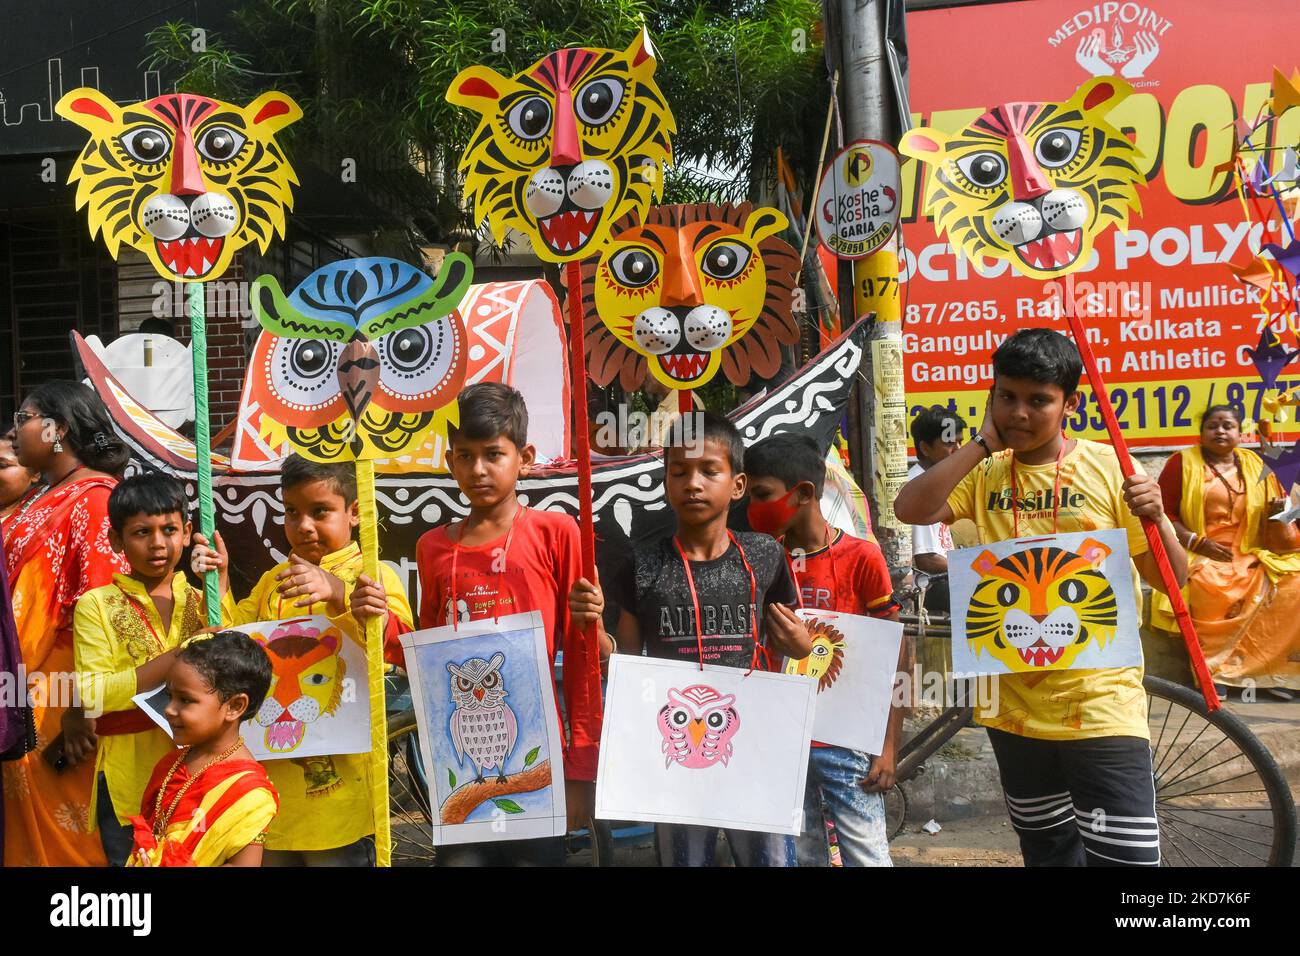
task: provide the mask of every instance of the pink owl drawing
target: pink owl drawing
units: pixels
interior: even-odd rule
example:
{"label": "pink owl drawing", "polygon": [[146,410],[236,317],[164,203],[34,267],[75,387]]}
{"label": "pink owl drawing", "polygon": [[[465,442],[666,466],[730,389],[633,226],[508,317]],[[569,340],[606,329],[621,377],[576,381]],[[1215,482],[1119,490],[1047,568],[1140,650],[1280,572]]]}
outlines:
{"label": "pink owl drawing", "polygon": [[671,766],[674,761],[683,767],[696,769],[711,767],[719,762],[726,767],[733,754],[732,739],[739,730],[739,715],[734,707],[735,695],[721,695],[713,688],[706,685],[694,685],[681,690],[669,688],[668,703],[659,711],[658,724],[664,739],[662,748],[666,756],[665,767]]}

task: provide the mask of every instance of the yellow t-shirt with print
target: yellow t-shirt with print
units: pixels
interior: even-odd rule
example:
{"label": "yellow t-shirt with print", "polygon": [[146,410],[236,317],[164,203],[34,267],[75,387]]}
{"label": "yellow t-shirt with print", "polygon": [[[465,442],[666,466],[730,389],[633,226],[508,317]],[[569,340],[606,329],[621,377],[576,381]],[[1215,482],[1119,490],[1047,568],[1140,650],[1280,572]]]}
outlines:
{"label": "yellow t-shirt with print", "polygon": [[[1133,736],[1149,739],[1146,699],[1142,684],[1143,668],[1139,667],[1057,671],[1036,674],[999,676],[996,705],[977,709],[976,719],[985,726],[1036,739],[1067,740],[1114,736]],[[1123,528],[1126,532],[1132,558],[1149,549],[1140,519],[1133,515],[1122,498],[1123,475],[1112,447],[1081,439],[1060,462],[1060,500],[1056,531],[1065,533]],[[955,519],[968,518],[975,524],[981,544],[1015,538],[1011,483],[1011,451],[1004,451],[985,460],[964,477],[947,499]],[[1019,537],[1053,533],[1053,499],[1057,463],[1034,465],[1016,464],[1016,483],[1019,490]],[[1134,566],[1134,594],[1138,603],[1137,620],[1142,620],[1140,579]]]}
{"label": "yellow t-shirt with print", "polygon": [[[369,753],[261,761],[280,798],[279,812],[266,834],[266,850],[304,851],[325,850],[349,845],[374,832]],[[278,592],[276,576],[288,565],[284,562],[264,574],[249,596],[233,608],[233,625],[327,614],[323,602],[304,608],[294,607],[295,598],[283,599]],[[355,542],[322,558],[320,567],[342,580],[349,595],[364,567],[360,548]],[[380,564],[389,611],[409,628],[413,625],[412,612],[399,578],[389,566]],[[330,618],[343,632],[359,642],[365,640],[350,613]],[[358,681],[360,689],[368,686],[363,675]]]}
{"label": "yellow t-shirt with print", "polygon": [[[175,573],[172,582],[173,613],[165,625],[144,584],[128,575],[113,574],[113,583],[87,591],[76,603],[73,621],[74,659],[81,701],[89,715],[137,710],[132,698],[145,688],[137,687],[136,668],[177,647],[206,625],[202,594],[190,586],[182,573]],[[96,808],[100,773],[104,775],[117,821],[124,826],[141,811],[141,801],[155,764],[176,747],[162,728],[152,726],[134,733],[103,734],[98,737],[90,803],[89,830],[97,828]]]}

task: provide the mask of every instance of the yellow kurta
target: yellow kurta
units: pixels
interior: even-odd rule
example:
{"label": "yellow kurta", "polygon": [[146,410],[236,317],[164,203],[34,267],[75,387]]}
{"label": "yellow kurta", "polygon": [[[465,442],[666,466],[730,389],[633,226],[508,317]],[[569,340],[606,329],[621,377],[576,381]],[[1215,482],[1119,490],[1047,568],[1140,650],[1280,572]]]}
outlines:
{"label": "yellow kurta", "polygon": [[[113,575],[113,584],[90,590],[79,599],[74,614],[74,654],[80,694],[88,714],[135,710],[132,697],[145,688],[137,688],[136,668],[176,647],[205,626],[202,597],[179,572],[172,577],[173,606],[171,621],[165,626],[143,583],[121,573]],[[99,772],[104,773],[115,814],[122,825],[139,812],[141,798],[152,771],[163,755],[175,749],[173,742],[160,727],[138,732],[99,736],[91,798],[90,829],[97,827],[95,811]]]}
{"label": "yellow kurta", "polygon": [[[1275,477],[1262,481],[1262,461],[1249,449],[1236,450],[1241,472],[1231,483],[1245,492],[1232,495],[1205,463],[1199,446],[1180,452],[1183,490],[1179,517],[1188,529],[1223,546],[1233,554],[1229,563],[1191,554],[1191,570],[1184,596],[1214,681],[1233,687],[1260,686],[1300,690],[1300,563],[1300,554],[1278,555],[1257,547],[1269,497],[1282,497]],[[1152,625],[1167,631],[1178,631],[1168,600],[1158,595],[1152,606]]]}
{"label": "yellow kurta", "polygon": [[[332,849],[350,844],[374,832],[371,792],[369,753],[264,761],[265,768],[280,797],[280,812],[268,831],[265,847],[269,850],[306,851]],[[327,615],[324,602],[304,608],[294,607],[294,599],[282,599],[277,590],[276,575],[288,566],[286,561],[264,574],[249,596],[233,610],[234,625],[315,615]],[[319,566],[343,580],[349,594],[364,569],[360,547],[356,543],[324,557]],[[413,623],[412,612],[399,577],[389,566],[380,564],[389,609],[408,629]],[[352,639],[362,643],[365,636],[349,613],[329,619]],[[367,681],[358,678],[358,686],[364,688]]]}
{"label": "yellow kurta", "polygon": [[[1032,738],[1062,740],[1115,736],[1149,737],[1142,666],[999,676],[996,707],[978,708],[976,719],[986,726]],[[1062,503],[1059,510],[1057,530],[1062,533],[1123,528],[1126,532],[1131,558],[1149,550],[1140,520],[1129,511],[1122,494],[1123,476],[1112,447],[1082,439],[1061,462]],[[1010,452],[1002,452],[972,469],[947,499],[955,520],[965,518],[975,522],[981,544],[1015,537],[1011,505]],[[1056,462],[1032,466],[1016,463],[1017,482],[1022,500],[1046,502],[1054,488]],[[1053,533],[1051,506],[1030,510],[1021,505],[1019,527],[1021,537]],[[1139,579],[1134,568],[1134,591],[1141,620]]]}

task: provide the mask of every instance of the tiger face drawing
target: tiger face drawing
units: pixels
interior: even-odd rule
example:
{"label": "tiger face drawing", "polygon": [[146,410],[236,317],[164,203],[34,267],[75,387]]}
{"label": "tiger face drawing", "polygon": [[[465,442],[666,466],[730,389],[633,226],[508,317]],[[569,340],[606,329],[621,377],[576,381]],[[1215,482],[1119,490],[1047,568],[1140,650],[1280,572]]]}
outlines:
{"label": "tiger face drawing", "polygon": [[263,729],[265,746],[271,753],[289,755],[302,744],[309,724],[336,711],[342,700],[346,663],[341,654],[343,635],[334,627],[320,633],[299,620],[280,623],[268,636],[256,633],[249,635],[264,648],[272,663],[273,675],[269,693],[253,719]]}
{"label": "tiger face drawing", "polygon": [[608,385],[617,376],[623,389],[639,388],[647,371],[670,389],[696,389],[708,383],[721,369],[734,384],[745,385],[753,375],[770,378],[780,366],[780,346],[796,343],[799,333],[791,311],[798,257],[796,251],[778,236],[788,221],[776,208],[701,204],[652,207],[642,221],[630,216],[616,225],[610,242],[598,259],[584,263],[584,301],[588,373],[599,385]]}
{"label": "tiger face drawing", "polygon": [[292,188],[298,181],[274,134],[301,118],[303,112],[291,98],[279,93],[264,93],[244,108],[196,94],[170,94],[122,107],[88,86],[66,93],[55,107],[57,114],[81,126],[91,134],[68,180],[77,184],[76,207],[86,207],[92,236],[100,234],[114,259],[123,243],[146,254],[157,273],[172,281],[191,282],[222,276],[238,250],[254,241],[264,253],[273,236],[284,234],[286,209],[292,209]]}
{"label": "tiger face drawing", "polygon": [[815,619],[807,622],[812,644],[810,654],[804,659],[786,661],[785,674],[806,675],[818,680],[818,694],[835,684],[842,668],[845,644],[844,634],[825,621]]}
{"label": "tiger face drawing", "polygon": [[952,246],[971,258],[983,256],[1010,260],[1024,275],[1044,279],[1074,271],[1088,262],[1096,235],[1112,223],[1125,228],[1130,210],[1141,211],[1135,185],[1142,179],[1137,148],[1104,117],[1133,91],[1127,83],[1114,77],[1097,77],[1085,84],[1064,103],[1010,103],[993,108],[951,136],[931,127],[914,128],[901,139],[900,152],[934,166],[924,206],[940,233],[946,233]]}
{"label": "tiger face drawing", "polygon": [[1111,548],[1090,537],[1083,542],[1078,553],[1052,546],[1030,547],[999,559],[990,551],[983,551],[971,565],[981,576],[970,601],[965,636],[977,656],[986,650],[1012,672],[1070,669],[1081,652],[1094,640],[1102,646],[1113,639],[1118,625],[1118,600],[1102,569]]}
{"label": "tiger face drawing", "polygon": [[614,222],[632,211],[642,212],[662,192],[664,167],[672,163],[670,138],[675,131],[675,119],[653,78],[657,57],[645,30],[625,51],[569,47],[552,53],[511,78],[483,65],[468,67],[457,76],[447,92],[447,101],[483,115],[459,164],[467,197],[472,198],[475,222],[487,221],[498,244],[510,226],[530,236],[536,254],[546,261],[565,262],[585,258],[602,247]]}

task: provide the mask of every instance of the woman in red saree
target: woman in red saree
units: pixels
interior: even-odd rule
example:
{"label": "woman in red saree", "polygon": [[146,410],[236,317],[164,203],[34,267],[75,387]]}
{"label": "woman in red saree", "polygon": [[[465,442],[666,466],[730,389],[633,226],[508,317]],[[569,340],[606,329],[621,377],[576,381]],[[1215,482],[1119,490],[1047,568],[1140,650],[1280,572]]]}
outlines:
{"label": "woman in red saree", "polygon": [[113,430],[106,408],[95,393],[80,383],[55,381],[33,389],[14,418],[20,463],[41,473],[45,482],[28,493],[3,524],[5,553],[21,656],[27,673],[38,748],[20,759],[3,763],[4,866],[106,866],[98,834],[87,832],[94,760],[76,759],[94,751],[93,722],[82,719],[79,707],[68,713],[75,685],[72,625],[73,606],[84,591],[110,583],[113,573],[130,569],[108,544],[107,500],[130,454]]}

